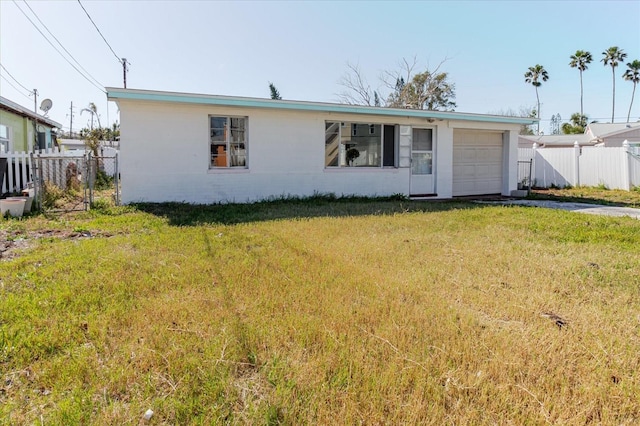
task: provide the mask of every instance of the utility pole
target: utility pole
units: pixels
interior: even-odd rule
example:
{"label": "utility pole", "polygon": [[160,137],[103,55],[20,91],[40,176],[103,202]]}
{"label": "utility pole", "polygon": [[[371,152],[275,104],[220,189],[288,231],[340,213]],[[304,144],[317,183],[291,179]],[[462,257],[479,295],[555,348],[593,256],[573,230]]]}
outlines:
{"label": "utility pole", "polygon": [[127,67],[128,62],[127,62],[126,58],[122,58],[121,62],[123,67],[123,82],[125,90],[127,88],[127,84],[126,81],[128,68]]}
{"label": "utility pole", "polygon": [[37,128],[37,97],[38,93],[37,89],[33,88],[34,102],[34,114],[35,114],[33,123],[34,133],[34,140],[33,151],[35,151],[36,147],[37,145],[38,147]]}
{"label": "utility pole", "polygon": [[73,103],[71,100],[70,113],[70,133],[69,135],[70,139],[73,139]]}

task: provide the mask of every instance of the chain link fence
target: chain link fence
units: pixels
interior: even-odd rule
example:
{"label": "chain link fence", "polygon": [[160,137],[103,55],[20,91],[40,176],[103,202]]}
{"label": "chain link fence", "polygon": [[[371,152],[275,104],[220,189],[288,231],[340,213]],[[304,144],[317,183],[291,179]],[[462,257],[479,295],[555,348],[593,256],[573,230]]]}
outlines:
{"label": "chain link fence", "polygon": [[117,151],[110,153],[101,150],[100,155],[96,156],[89,153],[87,162],[88,170],[87,188],[88,194],[88,205],[90,207],[98,203],[105,204],[119,205],[120,201],[119,160]]}
{"label": "chain link fence", "polygon": [[37,207],[45,211],[54,212],[67,212],[88,210],[93,207],[102,207],[110,205],[120,205],[120,193],[118,159],[117,151],[105,153],[101,151],[99,157],[90,151],[81,155],[67,155],[63,154],[49,155],[32,154],[32,158],[35,202]]}
{"label": "chain link fence", "polygon": [[529,195],[533,186],[532,179],[532,166],[533,160],[519,160],[518,163],[518,190],[526,190]]}

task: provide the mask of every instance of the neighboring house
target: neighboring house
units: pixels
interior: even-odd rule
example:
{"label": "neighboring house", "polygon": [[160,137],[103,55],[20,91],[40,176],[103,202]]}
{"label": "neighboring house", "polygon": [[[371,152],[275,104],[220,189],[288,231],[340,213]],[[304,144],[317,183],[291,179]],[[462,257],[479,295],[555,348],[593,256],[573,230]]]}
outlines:
{"label": "neighboring house", "polygon": [[415,197],[449,198],[456,196],[491,194],[510,195],[517,187],[518,134],[522,124],[535,124],[536,119],[435,111],[371,107],[324,103],[247,98],[112,88],[107,88],[109,100],[118,102],[121,120],[121,156],[120,165],[123,203],[181,201],[192,203],[248,202],[282,196],[308,196],[325,193],[341,195],[384,196],[399,194]]}
{"label": "neighboring house", "polygon": [[37,143],[36,148],[51,148],[55,143],[56,130],[62,128],[61,124],[43,116],[35,113],[22,106],[3,97],[0,97],[0,152],[13,152],[32,151],[36,140],[34,136],[34,130],[37,130]]}
{"label": "neighboring house", "polygon": [[[57,138],[57,143],[61,150],[75,150],[79,149],[84,150],[86,149],[86,145],[84,139],[75,139],[61,138]],[[119,149],[119,140],[114,141],[106,140],[101,140],[100,145],[103,147],[107,147],[115,149]]]}
{"label": "neighboring house", "polygon": [[83,139],[74,139],[58,138],[57,143],[61,151],[83,150],[84,152],[86,145]]}
{"label": "neighboring house", "polygon": [[537,143],[539,147],[547,148],[558,147],[572,147],[577,141],[580,146],[594,146],[621,147],[626,139],[630,145],[640,145],[640,122],[633,123],[592,123],[588,125],[583,134],[561,135],[548,135],[536,136],[520,135],[518,144],[520,148],[531,148],[533,143]]}

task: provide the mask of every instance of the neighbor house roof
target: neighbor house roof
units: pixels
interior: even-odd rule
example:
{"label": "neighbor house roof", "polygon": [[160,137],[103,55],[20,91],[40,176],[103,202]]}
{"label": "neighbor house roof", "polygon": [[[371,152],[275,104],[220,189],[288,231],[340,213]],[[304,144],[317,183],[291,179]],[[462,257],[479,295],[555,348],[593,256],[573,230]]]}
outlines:
{"label": "neighbor house roof", "polygon": [[618,134],[623,133],[632,129],[640,127],[640,122],[636,122],[634,123],[592,123],[587,126],[585,133],[590,133],[593,138],[601,138],[611,136]]}
{"label": "neighbor house roof", "polygon": [[538,120],[534,118],[518,117],[511,117],[492,115],[452,112],[377,107],[341,104],[288,100],[276,100],[260,98],[236,97],[186,93],[116,88],[107,88],[107,96],[109,100],[133,100],[167,102],[242,107],[263,108],[289,110],[346,113],[381,116],[415,117],[429,119],[474,121],[526,125],[535,124]]}
{"label": "neighbor house roof", "polygon": [[589,145],[595,145],[598,140],[593,140],[588,134],[562,134],[560,135],[551,135],[529,136],[521,135],[518,137],[522,140],[526,140],[541,146],[573,146],[576,141],[582,146]]}
{"label": "neighbor house roof", "polygon": [[20,115],[24,117],[28,117],[32,119],[36,119],[38,122],[46,124],[53,128],[62,128],[62,124],[54,121],[44,116],[37,114],[22,106],[6,98],[0,96],[0,108],[14,113]]}

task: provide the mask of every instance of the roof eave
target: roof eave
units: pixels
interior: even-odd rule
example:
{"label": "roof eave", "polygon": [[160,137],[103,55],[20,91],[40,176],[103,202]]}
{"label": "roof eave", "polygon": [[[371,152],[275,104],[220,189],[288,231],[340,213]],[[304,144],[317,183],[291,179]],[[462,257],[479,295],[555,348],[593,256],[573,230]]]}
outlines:
{"label": "roof eave", "polygon": [[53,128],[62,128],[62,124],[54,121],[48,118],[32,112],[18,104],[3,97],[0,101],[0,107],[6,110],[19,115],[33,119],[46,124]]}
{"label": "roof eave", "polygon": [[164,92],[132,89],[106,88],[108,100],[131,100],[198,104],[222,106],[260,108],[342,113],[386,116],[409,117],[443,120],[460,120],[525,125],[535,124],[539,120],[529,118],[496,116],[466,113],[376,107],[366,106],[297,101],[256,98],[233,97],[171,92]]}

